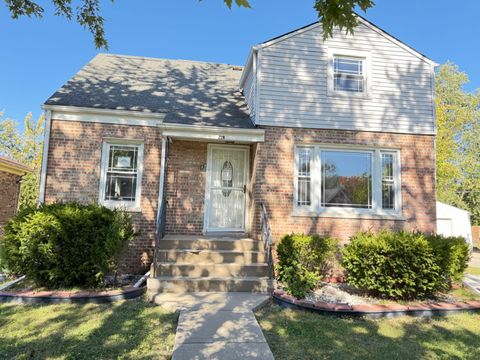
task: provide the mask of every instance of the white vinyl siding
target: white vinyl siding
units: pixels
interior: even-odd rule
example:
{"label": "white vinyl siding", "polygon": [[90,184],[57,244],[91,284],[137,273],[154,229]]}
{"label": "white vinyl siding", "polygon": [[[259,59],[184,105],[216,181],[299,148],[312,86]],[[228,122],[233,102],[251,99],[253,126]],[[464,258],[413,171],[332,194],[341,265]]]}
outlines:
{"label": "white vinyl siding", "polygon": [[[258,125],[313,128],[320,128],[434,134],[434,108],[432,94],[433,73],[431,65],[374,31],[363,25],[359,25],[354,36],[348,36],[336,30],[332,38],[323,43],[321,29],[316,27],[261,49],[259,58],[261,71],[258,81],[258,86],[261,90],[256,108]],[[328,87],[329,52],[333,49],[341,54],[341,50],[368,53],[370,57],[370,92],[368,97],[329,96]]]}
{"label": "white vinyl siding", "polygon": [[251,69],[246,77],[243,91],[244,97],[245,97],[250,114],[251,119],[254,121],[256,112],[255,100],[256,94],[256,78],[253,69]]}

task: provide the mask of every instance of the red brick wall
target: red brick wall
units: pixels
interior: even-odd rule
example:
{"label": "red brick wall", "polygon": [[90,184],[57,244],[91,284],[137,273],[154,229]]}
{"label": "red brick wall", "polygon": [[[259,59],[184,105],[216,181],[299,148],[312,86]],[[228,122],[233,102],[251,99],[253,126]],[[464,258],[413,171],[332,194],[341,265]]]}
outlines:
{"label": "red brick wall", "polygon": [[206,179],[207,147],[207,143],[188,141],[173,140],[169,145],[168,150],[168,156],[166,180],[166,199],[167,203],[166,214],[166,232],[172,234],[201,234],[203,230],[204,216],[205,183]]}
{"label": "red brick wall", "polygon": [[[284,234],[293,232],[329,234],[344,241],[360,230],[378,230],[382,228],[417,230],[428,232],[435,231],[436,222],[434,137],[430,136],[348,131],[275,128],[266,128],[265,143],[258,143],[254,167],[255,183],[253,187],[253,196],[255,200],[254,212],[253,235],[258,237],[260,233],[260,202],[267,203],[274,240],[278,240]],[[294,144],[307,144],[309,143],[362,145],[389,148],[399,148],[401,155],[402,211],[405,221],[370,219],[355,219],[316,217],[302,217],[292,216],[293,207],[294,169]]]}
{"label": "red brick wall", "polygon": [[[345,241],[359,230],[377,230],[383,227],[398,229],[435,231],[434,137],[430,136],[344,131],[277,128],[266,128],[265,142],[251,146],[251,173],[249,217],[252,225],[252,236],[260,237],[260,202],[266,202],[275,240],[289,232],[328,233]],[[366,145],[390,148],[400,148],[402,172],[402,200],[404,221],[371,219],[349,219],[318,217],[292,217],[293,198],[294,145],[309,143]],[[83,203],[98,202],[102,139],[109,138],[144,139],[145,148],[142,186],[141,213],[133,213],[135,225],[142,233],[127,249],[122,268],[125,272],[142,271],[148,265],[153,253],[160,166],[161,136],[160,130],[150,127],[71,122],[52,120],[46,187],[46,201],[63,200],[75,200]],[[207,143],[188,141],[173,140],[169,145],[166,180],[166,233],[201,234],[203,230]]]}
{"label": "red brick wall", "polygon": [[160,130],[150,127],[77,122],[52,120],[48,156],[46,183],[45,202],[52,202],[56,200],[67,201],[77,201],[83,203],[98,203],[102,143],[105,138],[128,139],[144,140],[144,170],[142,178],[141,201],[142,212],[132,212],[135,227],[142,232],[127,248],[121,263],[121,272],[141,272],[146,270],[152,259],[155,241],[155,232],[160,168],[161,136]]}
{"label": "red brick wall", "polygon": [[17,181],[21,180],[21,176],[1,171],[0,172],[0,226],[5,225],[8,221],[16,212],[17,208],[20,185]]}

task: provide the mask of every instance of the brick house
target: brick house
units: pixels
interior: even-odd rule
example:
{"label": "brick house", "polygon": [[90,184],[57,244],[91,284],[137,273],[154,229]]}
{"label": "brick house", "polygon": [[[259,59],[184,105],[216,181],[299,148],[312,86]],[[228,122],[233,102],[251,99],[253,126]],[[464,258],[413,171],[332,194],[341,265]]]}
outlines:
{"label": "brick house", "polygon": [[3,233],[3,228],[7,223],[9,219],[15,215],[17,211],[20,191],[20,183],[23,176],[28,173],[33,172],[30,168],[4,157],[0,156],[0,235]]}
{"label": "brick house", "polygon": [[47,125],[41,188],[41,201],[74,200],[86,203],[95,202],[129,210],[142,234],[127,250],[123,261],[124,271],[135,272],[148,268],[153,262],[150,292],[173,290],[261,290],[265,288],[269,257],[260,240],[276,242],[284,233],[296,232],[330,234],[344,241],[359,230],[377,230],[382,228],[435,231],[435,151],[434,62],[364,19],[359,17],[360,24],[352,37],[336,30],[331,38],[323,42],[321,24],[315,23],[252,47],[244,67],[201,62],[99,54],[44,103]]}

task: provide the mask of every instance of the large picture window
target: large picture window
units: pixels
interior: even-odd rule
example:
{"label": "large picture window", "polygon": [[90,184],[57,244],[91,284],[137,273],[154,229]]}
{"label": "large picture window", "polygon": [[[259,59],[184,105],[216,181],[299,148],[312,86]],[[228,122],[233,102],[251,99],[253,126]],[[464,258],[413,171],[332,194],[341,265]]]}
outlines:
{"label": "large picture window", "polygon": [[106,142],[103,148],[100,190],[100,203],[110,207],[121,207],[127,209],[140,208],[140,193],[141,175],[143,152],[143,145],[132,143],[112,143]]}
{"label": "large picture window", "polygon": [[296,159],[295,202],[296,208],[322,212],[335,211],[340,211],[392,213],[400,210],[398,152],[389,150],[344,148],[332,149],[319,145],[317,146],[297,146],[296,151]]}
{"label": "large picture window", "polygon": [[336,151],[321,151],[321,172],[322,176],[321,181],[322,186],[321,197],[321,207],[342,207],[365,208],[372,208],[372,153]]}

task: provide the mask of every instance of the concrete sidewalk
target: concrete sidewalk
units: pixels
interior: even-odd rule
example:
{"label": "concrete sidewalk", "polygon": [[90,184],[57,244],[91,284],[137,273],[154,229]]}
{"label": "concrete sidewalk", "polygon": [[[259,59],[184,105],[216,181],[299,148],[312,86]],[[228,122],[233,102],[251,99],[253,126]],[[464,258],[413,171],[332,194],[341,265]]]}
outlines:
{"label": "concrete sidewalk", "polygon": [[234,293],[196,293],[174,294],[162,294],[156,301],[163,306],[172,309],[180,310],[174,349],[172,360],[210,359],[227,360],[233,359],[244,360],[257,359],[274,360],[273,355],[254,315],[253,311],[267,301],[270,296],[266,294]]}
{"label": "concrete sidewalk", "polygon": [[464,285],[468,286],[471,289],[477,293],[480,294],[480,277],[469,274],[465,274],[463,281]]}

